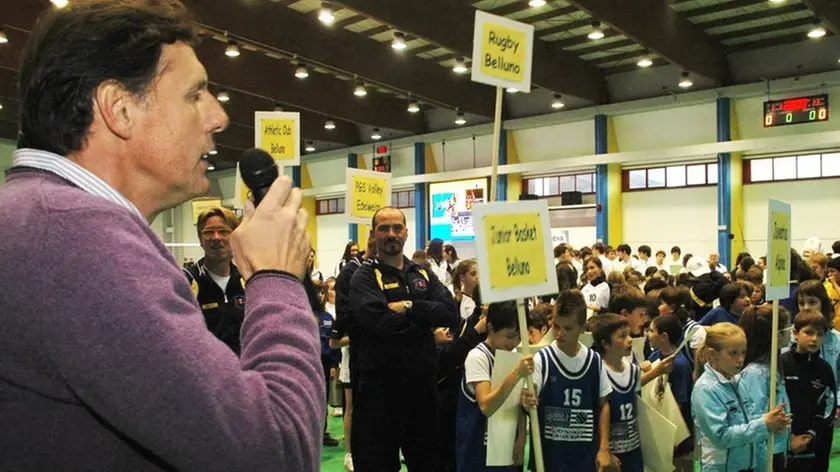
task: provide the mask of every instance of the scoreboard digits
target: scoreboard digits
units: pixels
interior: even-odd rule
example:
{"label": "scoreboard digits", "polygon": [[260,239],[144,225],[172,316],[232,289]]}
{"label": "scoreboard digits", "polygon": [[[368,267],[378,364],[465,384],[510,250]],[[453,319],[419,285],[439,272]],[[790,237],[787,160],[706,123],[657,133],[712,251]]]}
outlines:
{"label": "scoreboard digits", "polygon": [[829,117],[828,102],[828,94],[825,94],[764,102],[764,127],[770,127],[815,122],[828,121]]}

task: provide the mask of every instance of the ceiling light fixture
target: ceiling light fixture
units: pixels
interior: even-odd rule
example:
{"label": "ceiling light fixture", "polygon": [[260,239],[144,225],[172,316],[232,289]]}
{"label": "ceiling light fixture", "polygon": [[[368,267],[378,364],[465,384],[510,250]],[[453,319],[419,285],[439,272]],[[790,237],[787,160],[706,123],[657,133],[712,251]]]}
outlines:
{"label": "ceiling light fixture", "polygon": [[298,64],[300,65],[296,68],[295,74],[295,78],[296,77],[300,79],[304,79],[306,78],[310,75],[306,66],[302,64]]}
{"label": "ceiling light fixture", "polygon": [[590,40],[597,40],[604,39],[605,35],[601,27],[601,23],[598,21],[593,21],[591,25],[593,29],[587,36]]}
{"label": "ceiling light fixture", "polygon": [[313,142],[312,141],[308,141],[306,146],[305,149],[306,152],[314,152],[316,149]]}
{"label": "ceiling light fixture", "polygon": [[554,109],[561,109],[566,106],[565,105],[560,94],[554,94],[553,96],[553,100],[551,106]]}
{"label": "ceiling light fixture", "polygon": [[637,61],[637,66],[641,68],[647,68],[652,66],[653,65],[653,61],[649,55],[645,54],[639,58],[638,63]]}
{"label": "ceiling light fixture", "polygon": [[224,91],[222,91],[217,94],[217,100],[222,103],[225,103],[230,101],[230,97],[228,93]]}
{"label": "ceiling light fixture", "polygon": [[468,70],[465,59],[462,57],[456,60],[455,64],[452,69],[454,73],[459,74],[463,74],[467,72]]}
{"label": "ceiling light fixture", "polygon": [[529,2],[529,6],[536,8],[541,7],[546,5],[546,0],[530,0]]}
{"label": "ceiling light fixture", "polygon": [[9,42],[8,38],[5,32],[6,31],[0,30],[0,44],[4,44]]}
{"label": "ceiling light fixture", "polygon": [[332,25],[335,20],[335,18],[332,10],[327,2],[321,2],[321,8],[319,12],[318,17],[319,21],[326,25]]}
{"label": "ceiling light fixture", "polygon": [[690,79],[690,75],[688,71],[683,71],[681,74],[681,79],[678,85],[681,88],[686,89],[691,87],[694,85],[692,80]]}
{"label": "ceiling light fixture", "polygon": [[821,23],[819,19],[815,19],[813,28],[807,33],[807,37],[814,39],[818,39],[826,36],[827,32],[825,28]]}
{"label": "ceiling light fixture", "polygon": [[51,0],[51,2],[54,6],[58,8],[62,8],[68,5],[69,1],[67,0]]}
{"label": "ceiling light fixture", "polygon": [[326,120],[325,125],[324,123],[324,128],[328,130],[332,130],[336,128],[336,125],[334,121],[332,120]]}
{"label": "ceiling light fixture", "polygon": [[419,103],[415,101],[411,101],[408,106],[407,111],[411,113],[416,113],[420,111]]}
{"label": "ceiling light fixture", "polygon": [[379,128],[373,128],[373,132],[371,136],[371,139],[375,140],[379,140],[382,138]]}
{"label": "ceiling light fixture", "polygon": [[218,154],[218,150],[214,149],[208,152],[209,155],[216,155]]}
{"label": "ceiling light fixture", "polygon": [[354,95],[358,97],[363,97],[367,95],[367,91],[364,85],[360,84],[355,87],[354,91]]}
{"label": "ceiling light fixture", "polygon": [[466,124],[466,120],[463,112],[457,112],[456,115],[455,124],[460,126]]}
{"label": "ceiling light fixture", "polygon": [[405,40],[405,34],[398,31],[394,33],[394,37],[391,44],[392,48],[399,51],[406,49],[407,46]]}
{"label": "ceiling light fixture", "polygon": [[771,4],[772,3],[779,4],[779,3],[783,3],[787,0],[769,0]]}
{"label": "ceiling light fixture", "polygon": [[234,42],[230,42],[228,46],[226,47],[225,54],[228,57],[235,58],[240,56],[240,51],[236,43]]}

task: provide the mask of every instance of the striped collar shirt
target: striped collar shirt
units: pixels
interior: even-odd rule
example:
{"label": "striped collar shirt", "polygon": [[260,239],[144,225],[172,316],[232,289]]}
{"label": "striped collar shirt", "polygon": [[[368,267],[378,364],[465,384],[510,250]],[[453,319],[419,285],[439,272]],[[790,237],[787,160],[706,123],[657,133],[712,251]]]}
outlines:
{"label": "striped collar shirt", "polygon": [[52,173],[68,181],[91,194],[108,200],[130,210],[144,220],[146,219],[135,205],[103,180],[94,174],[67,158],[51,152],[28,148],[22,148],[13,153],[13,166],[33,168]]}

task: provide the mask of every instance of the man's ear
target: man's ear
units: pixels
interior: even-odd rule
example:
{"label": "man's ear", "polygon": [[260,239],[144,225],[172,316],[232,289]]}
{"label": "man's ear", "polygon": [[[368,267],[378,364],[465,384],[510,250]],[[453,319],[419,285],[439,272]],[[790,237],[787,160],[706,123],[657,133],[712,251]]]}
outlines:
{"label": "man's ear", "polygon": [[137,98],[120,83],[110,79],[100,84],[94,91],[93,103],[94,115],[99,117],[106,128],[124,140],[130,138],[135,120],[133,109],[138,106]]}

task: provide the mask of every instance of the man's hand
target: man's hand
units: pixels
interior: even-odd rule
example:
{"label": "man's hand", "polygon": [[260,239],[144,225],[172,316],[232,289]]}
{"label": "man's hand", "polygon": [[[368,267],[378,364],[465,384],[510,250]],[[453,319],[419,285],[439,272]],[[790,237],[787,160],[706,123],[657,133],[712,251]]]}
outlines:
{"label": "man's hand", "polygon": [[608,450],[602,449],[598,451],[596,458],[596,469],[600,472],[604,472],[620,470],[621,461]]}
{"label": "man's hand", "polygon": [[652,372],[653,370],[655,376],[659,376],[668,373],[670,373],[673,367],[673,363],[676,353],[663,359],[658,363],[652,367]]}
{"label": "man's hand", "polygon": [[301,280],[305,277],[310,249],[310,243],[306,233],[307,213],[300,208],[302,197],[301,190],[292,187],[292,182],[287,176],[281,176],[272,185],[259,207],[255,209],[250,200],[245,203],[245,213],[239,226],[232,234],[230,239],[237,268],[247,281],[255,272],[266,270],[274,270],[286,272]]}
{"label": "man's hand", "polygon": [[795,453],[799,453],[805,450],[813,439],[813,437],[809,434],[804,434],[802,435],[791,435],[790,442],[790,448],[791,452]]}
{"label": "man's hand", "polygon": [[398,302],[392,302],[388,303],[388,306],[390,310],[398,313],[405,313],[405,303],[404,301],[400,301]]}
{"label": "man's hand", "polygon": [[449,328],[438,328],[434,330],[434,337],[436,345],[443,345],[451,343],[453,339],[451,334]]}

